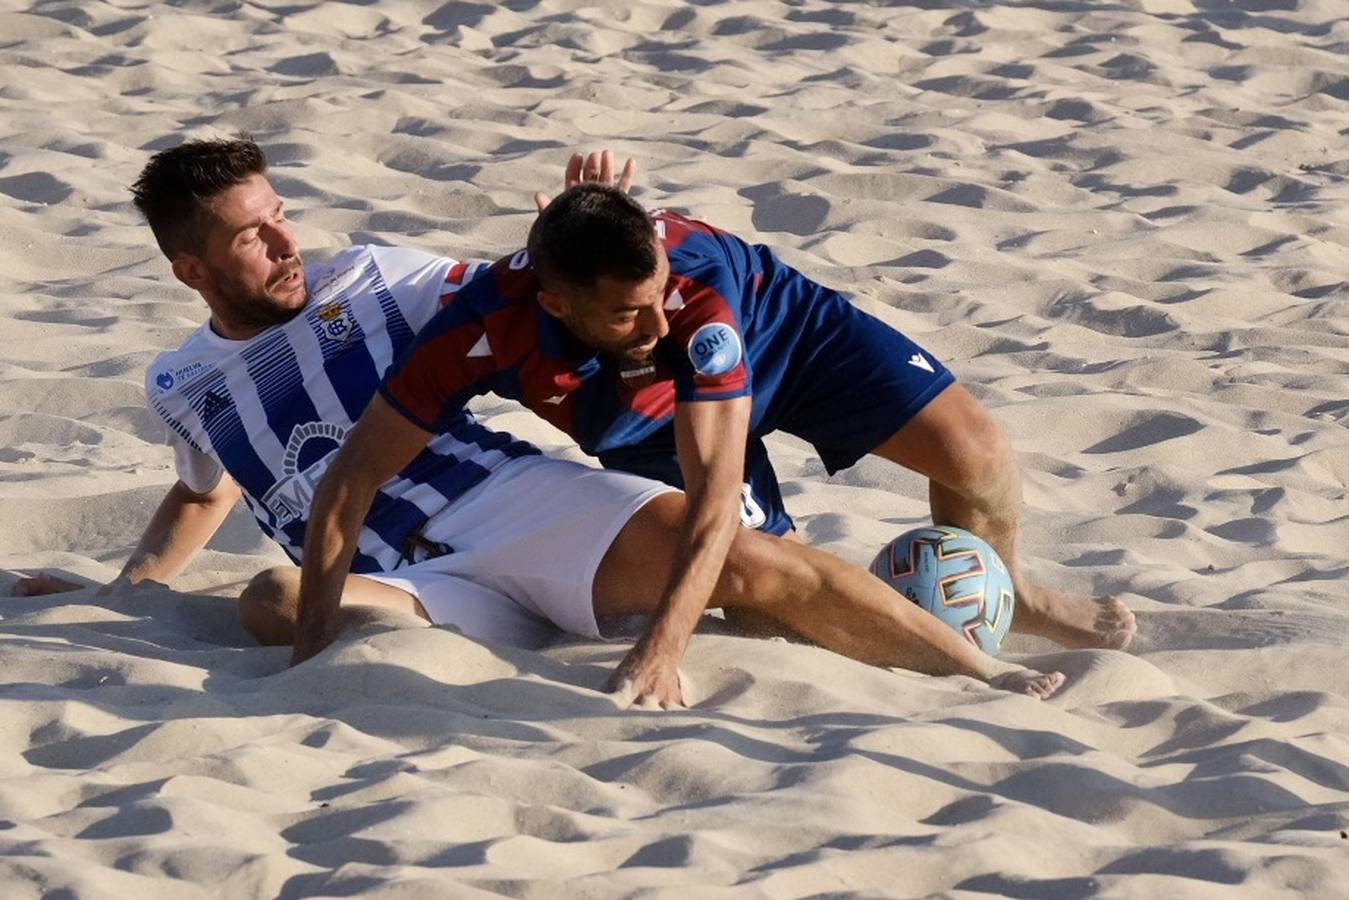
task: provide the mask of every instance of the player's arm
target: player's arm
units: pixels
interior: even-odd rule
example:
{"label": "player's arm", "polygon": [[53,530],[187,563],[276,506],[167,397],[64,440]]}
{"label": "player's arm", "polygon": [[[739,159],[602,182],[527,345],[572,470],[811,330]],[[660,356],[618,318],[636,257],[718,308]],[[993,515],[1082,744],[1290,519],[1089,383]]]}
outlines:
{"label": "player's arm", "polygon": [[[184,569],[192,557],[215,533],[240,496],[241,491],[232,479],[222,474],[215,486],[204,492],[193,491],[180,479],[167,492],[139,540],[138,544],[116,579],[101,589],[104,594],[141,581],[168,582]],[[13,591],[19,596],[37,596],[79,589],[82,585],[43,573],[21,580]]]}
{"label": "player's arm", "polygon": [[673,573],[648,629],[611,678],[611,688],[631,693],[635,702],[648,698],[661,703],[682,703],[677,667],[718,580],[739,524],[740,488],[743,476],[751,400],[748,396],[731,399],[677,403],[674,420],[677,453],[685,483],[687,508],[676,542]]}
{"label": "player's arm", "polygon": [[194,554],[210,540],[240,497],[242,491],[229,475],[222,474],[215,486],[206,492],[195,492],[180,479],[171,487],[161,502],[132,554],[119,575],[117,581],[133,584],[145,580],[166,583],[182,572]]}
{"label": "player's arm", "polygon": [[316,654],[334,640],[336,616],[344,583],[357,547],[358,537],[378,489],[413,460],[433,436],[394,409],[380,394],[375,395],[337,452],[314,495],[305,538],[298,616],[292,666]]}

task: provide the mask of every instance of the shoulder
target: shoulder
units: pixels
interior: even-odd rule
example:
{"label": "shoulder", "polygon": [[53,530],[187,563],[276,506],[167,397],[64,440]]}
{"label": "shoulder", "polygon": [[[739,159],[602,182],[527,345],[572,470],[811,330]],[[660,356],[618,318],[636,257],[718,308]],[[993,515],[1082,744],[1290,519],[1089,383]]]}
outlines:
{"label": "shoulder", "polygon": [[389,286],[406,281],[422,282],[441,279],[457,261],[449,257],[409,248],[367,244],[345,247],[335,252],[326,260],[305,266],[312,296],[321,296],[327,292],[338,290],[375,271]]}
{"label": "shoulder", "polygon": [[210,323],[203,323],[176,349],[162,352],[156,356],[146,369],[145,386],[147,397],[152,398],[168,392],[205,371],[213,362],[217,354],[205,333]]}
{"label": "shoulder", "polygon": [[654,225],[675,274],[705,273],[731,267],[733,248],[743,243],[732,234],[707,223],[670,210],[657,210],[652,215]]}
{"label": "shoulder", "polygon": [[693,249],[714,244],[718,238],[728,236],[727,232],[708,223],[669,209],[659,209],[652,211],[651,216],[658,235],[668,252],[688,246]]}
{"label": "shoulder", "polygon": [[471,302],[478,311],[484,314],[510,307],[530,306],[535,302],[538,292],[538,281],[525,250],[521,250],[503,257],[469,274],[468,282],[456,292],[456,300],[462,299]]}

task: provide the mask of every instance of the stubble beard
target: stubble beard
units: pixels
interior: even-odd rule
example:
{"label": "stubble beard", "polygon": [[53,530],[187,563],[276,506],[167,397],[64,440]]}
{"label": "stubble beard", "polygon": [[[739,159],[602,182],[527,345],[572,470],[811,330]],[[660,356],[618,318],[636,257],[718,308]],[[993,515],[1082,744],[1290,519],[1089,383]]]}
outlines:
{"label": "stubble beard", "polygon": [[217,271],[215,275],[218,294],[227,307],[234,327],[260,330],[287,323],[296,317],[302,310],[307,299],[307,286],[298,301],[289,298],[283,299],[276,294],[279,282],[296,270],[302,272],[302,266],[298,261],[296,265],[274,280],[260,292],[248,289],[231,275]]}

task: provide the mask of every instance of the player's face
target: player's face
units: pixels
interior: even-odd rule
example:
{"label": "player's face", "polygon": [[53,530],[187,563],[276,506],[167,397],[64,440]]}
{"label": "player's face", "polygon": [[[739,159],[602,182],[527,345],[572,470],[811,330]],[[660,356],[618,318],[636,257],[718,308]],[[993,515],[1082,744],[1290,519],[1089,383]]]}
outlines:
{"label": "player's face", "polygon": [[246,181],[224,191],[209,201],[215,220],[207,236],[205,249],[201,259],[213,312],[229,330],[242,333],[258,331],[291,320],[306,302],[307,292],[299,249],[283,210],[283,203],[263,176],[254,174]]}
{"label": "player's face", "polygon": [[570,298],[568,315],[564,322],[583,343],[624,360],[641,361],[649,357],[657,342],[669,332],[664,306],[669,267],[663,248],[658,246],[658,270],[649,278],[636,282],[602,276],[591,290]]}

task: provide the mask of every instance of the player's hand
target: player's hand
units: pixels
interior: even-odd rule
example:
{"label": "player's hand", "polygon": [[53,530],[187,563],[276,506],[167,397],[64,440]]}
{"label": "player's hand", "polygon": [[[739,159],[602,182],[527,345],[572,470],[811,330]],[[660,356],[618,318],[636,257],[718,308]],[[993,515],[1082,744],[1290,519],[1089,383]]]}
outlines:
{"label": "player's hand", "polygon": [[[594,182],[606,185],[615,185],[626,194],[630,190],[636,171],[636,161],[628,158],[619,175],[616,183],[614,179],[614,153],[610,150],[606,149],[597,153],[592,151],[587,157],[579,153],[572,154],[565,171],[564,188],[571,188],[583,182]],[[549,204],[550,198],[542,193],[536,193],[534,197],[537,208],[540,212]]]}
{"label": "player's hand", "polygon": [[39,574],[22,578],[12,587],[12,596],[21,597],[36,597],[84,589],[87,585],[63,579],[47,573],[37,573]]}
{"label": "player's hand", "polygon": [[646,707],[657,706],[664,709],[684,707],[678,667],[678,658],[674,655],[654,649],[644,641],[640,641],[624,658],[606,682],[605,691],[622,696],[628,704]]}

